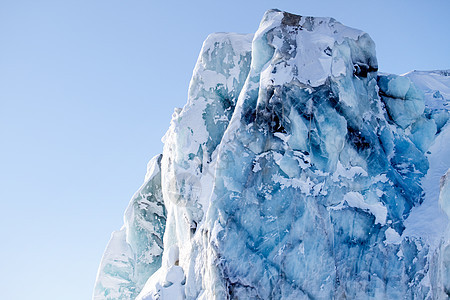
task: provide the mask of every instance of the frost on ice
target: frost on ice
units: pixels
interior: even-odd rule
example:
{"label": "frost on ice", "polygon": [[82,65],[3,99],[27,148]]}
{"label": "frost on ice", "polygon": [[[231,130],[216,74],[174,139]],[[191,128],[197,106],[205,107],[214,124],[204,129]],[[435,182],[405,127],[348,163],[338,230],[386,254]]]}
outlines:
{"label": "frost on ice", "polygon": [[131,201],[126,213],[124,228],[113,235],[102,260],[94,294],[95,299],[330,299],[335,298],[364,299],[443,299],[450,290],[450,253],[448,223],[447,184],[443,184],[439,209],[439,178],[450,168],[448,112],[449,90],[448,71],[414,72],[403,75],[379,74],[374,43],[367,33],[344,26],[332,18],[303,17],[271,9],[266,13],[255,35],[213,34],[207,38],[200,53],[191,82],[186,107],[175,110],[170,127],[163,140],[165,144],[162,156],[154,160],[155,170]]}

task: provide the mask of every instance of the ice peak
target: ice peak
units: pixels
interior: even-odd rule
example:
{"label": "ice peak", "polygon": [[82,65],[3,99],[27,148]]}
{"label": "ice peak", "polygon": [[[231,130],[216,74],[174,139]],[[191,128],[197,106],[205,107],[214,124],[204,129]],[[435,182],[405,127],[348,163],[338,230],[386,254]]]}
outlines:
{"label": "ice peak", "polygon": [[[255,36],[252,51],[255,55],[251,67],[257,71],[263,68],[270,58],[272,58],[271,65],[267,66],[267,80],[271,80],[275,86],[291,82],[297,82],[314,87],[321,85],[329,78],[335,78],[347,73],[367,76],[367,73],[377,71],[378,67],[375,52],[375,45],[366,33],[343,25],[332,18],[302,16],[276,10],[269,10],[265,15]],[[343,50],[349,52],[348,62],[344,60]],[[276,67],[282,64],[284,68]]]}

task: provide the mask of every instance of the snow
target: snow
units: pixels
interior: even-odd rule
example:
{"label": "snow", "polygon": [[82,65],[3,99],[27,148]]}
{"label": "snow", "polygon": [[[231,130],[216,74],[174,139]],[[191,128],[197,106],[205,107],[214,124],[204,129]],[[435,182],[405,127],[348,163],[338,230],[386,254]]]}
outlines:
{"label": "snow", "polygon": [[166,261],[167,265],[160,269],[149,278],[145,286],[135,300],[148,300],[171,299],[185,299],[184,291],[185,279],[183,268],[178,266],[179,256],[179,252],[178,247],[174,245],[169,249],[168,257]]}
{"label": "snow", "polygon": [[[349,192],[345,194],[343,199],[347,205],[351,207],[360,209],[368,212],[375,216],[375,222],[382,225],[386,225],[387,210],[385,206],[380,202],[372,204],[367,203],[364,198],[363,195],[357,192]],[[344,208],[344,203],[342,203],[337,206],[330,208],[335,210]]]}
{"label": "snow", "polygon": [[428,108],[435,109],[449,109],[450,93],[450,70],[438,70],[434,71],[412,71],[403,75],[408,78],[420,89],[424,92],[426,104]]}
{"label": "snow", "polygon": [[422,181],[422,186],[425,193],[425,198],[422,204],[412,209],[411,213],[405,221],[406,228],[402,236],[406,237],[411,236],[419,238],[428,241],[434,249],[438,246],[443,233],[448,225],[448,217],[439,206],[439,201],[440,182],[441,178],[447,171],[450,167],[450,157],[449,153],[450,145],[450,126],[447,125],[437,137],[429,149],[430,154],[428,156],[430,167],[428,172]]}
{"label": "snow", "polygon": [[348,169],[343,166],[341,162],[338,162],[337,165],[336,170],[333,174],[332,177],[333,181],[338,182],[339,182],[339,177],[344,177],[348,179],[352,179],[356,176],[368,176],[367,172],[362,168],[358,166],[352,166],[348,168]]}
{"label": "snow", "polygon": [[402,239],[399,234],[395,231],[395,229],[389,227],[385,232],[386,240],[385,238],[385,243],[388,244],[400,244],[402,240]]}

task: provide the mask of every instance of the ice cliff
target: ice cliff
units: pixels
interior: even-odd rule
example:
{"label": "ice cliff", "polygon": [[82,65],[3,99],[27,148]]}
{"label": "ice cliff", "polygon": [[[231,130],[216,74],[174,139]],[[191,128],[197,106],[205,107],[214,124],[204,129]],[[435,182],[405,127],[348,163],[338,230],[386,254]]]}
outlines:
{"label": "ice cliff", "polygon": [[440,180],[450,167],[450,135],[449,114],[450,84],[448,71],[412,72],[401,76],[379,73],[374,44],[368,34],[345,26],[331,18],[303,17],[271,9],[265,14],[255,35],[211,34],[204,43],[195,68],[189,89],[188,101],[184,108],[175,110],[170,127],[164,138],[164,153],[150,161],[144,184],[133,197],[126,211],[124,227],[113,234],[101,262],[94,291],[93,299],[444,299],[450,295],[450,245],[448,219],[450,212],[449,175]]}

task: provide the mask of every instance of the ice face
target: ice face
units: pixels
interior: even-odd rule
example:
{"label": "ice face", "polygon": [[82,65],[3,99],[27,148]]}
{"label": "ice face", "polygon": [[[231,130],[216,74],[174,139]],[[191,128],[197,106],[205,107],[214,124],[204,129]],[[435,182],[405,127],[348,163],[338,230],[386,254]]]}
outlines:
{"label": "ice face", "polygon": [[402,128],[407,128],[411,123],[424,113],[425,105],[423,97],[407,77],[392,75],[387,76],[380,76],[378,82],[381,96],[393,121]]}
{"label": "ice face", "polygon": [[[125,226],[110,243],[103,259],[97,286],[107,279],[104,266],[108,261],[124,275],[125,280],[110,283],[110,290],[119,295],[122,286],[131,287],[133,296],[142,288],[142,279],[149,278],[137,299],[328,299],[336,298],[365,299],[444,298],[446,286],[450,287],[446,269],[450,265],[443,230],[448,224],[447,216],[439,208],[434,178],[450,167],[448,148],[450,127],[446,125],[448,112],[446,106],[431,108],[418,78],[377,73],[377,63],[374,43],[366,33],[345,26],[331,18],[303,17],[271,9],[266,13],[255,35],[213,34],[204,43],[193,74],[186,106],[175,111],[170,127],[163,140],[165,144],[159,173],[160,183],[148,191],[159,190],[164,203],[165,223],[160,222],[156,236],[131,224],[148,209],[127,210]],[[149,253],[155,264],[143,263],[140,254]],[[164,230],[164,253],[155,251]],[[128,265],[140,265],[141,271],[131,272]],[[445,94],[445,90],[433,83],[429,87]]]}
{"label": "ice face", "polygon": [[[404,229],[403,222],[413,206],[421,201],[421,188],[418,182],[428,169],[428,163],[423,153],[411,140],[402,127],[409,125],[423,114],[424,102],[408,79],[387,80],[386,94],[393,98],[412,99],[408,116],[387,114],[383,107],[387,101],[381,101],[377,93],[377,67],[373,42],[367,34],[347,28],[331,19],[301,17],[274,11],[267,13],[253,41],[252,53],[263,53],[252,66],[231,121],[219,147],[214,190],[205,225],[209,241],[204,247],[215,249],[212,273],[221,274],[219,281],[206,290],[207,297],[225,298],[228,294],[232,297],[279,298],[366,298],[425,297],[430,290],[422,284],[428,250],[420,242],[410,239],[391,244],[392,236],[400,236]],[[414,259],[416,268],[412,270],[408,267]],[[401,260],[397,255],[401,250],[405,254]],[[379,78],[381,92],[384,78]]]}
{"label": "ice face", "polygon": [[[165,143],[162,164],[162,178],[163,194],[168,217],[164,239],[164,248],[179,247],[180,256],[179,263],[184,269],[189,281],[188,286],[197,287],[196,279],[201,280],[196,272],[196,258],[199,252],[198,243],[194,242],[194,238],[199,236],[197,229],[201,226],[209,204],[215,170],[216,150],[228,125],[235,108],[238,96],[247,77],[249,71],[251,59],[251,43],[253,35],[223,34],[211,34],[204,43],[202,50],[197,62],[189,89],[189,97],[187,105],[181,110],[176,110],[172,119],[171,126],[163,139]],[[150,280],[151,284],[164,286],[164,280],[155,275]],[[155,286],[148,289],[152,293],[159,290],[164,291]],[[176,268],[167,264],[167,268]]]}
{"label": "ice face", "polygon": [[148,170],[144,184],[135,194],[132,198],[124,216],[124,225],[121,230],[113,233],[104,254],[100,265],[94,290],[93,299],[134,299],[139,293],[147,280],[161,265],[163,250],[163,244],[162,240],[165,229],[166,219],[166,213],[161,188],[161,174],[160,170],[161,154],[151,160],[148,165]]}

